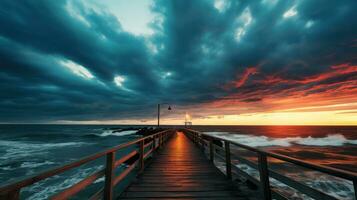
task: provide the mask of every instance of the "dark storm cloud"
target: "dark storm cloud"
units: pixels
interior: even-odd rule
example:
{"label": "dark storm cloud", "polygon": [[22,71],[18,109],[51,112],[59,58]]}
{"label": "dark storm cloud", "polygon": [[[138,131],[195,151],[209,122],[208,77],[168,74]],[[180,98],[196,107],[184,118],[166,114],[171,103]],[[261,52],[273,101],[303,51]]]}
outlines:
{"label": "dark storm cloud", "polygon": [[[221,12],[213,7],[211,1],[167,1],[163,0],[156,3],[155,10],[161,13],[164,19],[163,28],[159,31],[161,40],[157,39],[165,47],[159,55],[161,65],[175,71],[177,75],[177,81],[173,83],[173,88],[179,92],[184,88],[189,88],[191,93],[190,97],[195,96],[199,99],[200,95],[213,94],[219,97],[234,93],[245,94],[250,92],[261,91],[261,96],[255,94],[247,99],[262,99],[264,94],[272,94],[297,87],[304,83],[299,81],[308,77],[312,77],[327,73],[332,70],[330,66],[346,63],[354,66],[357,61],[356,55],[357,51],[355,47],[351,45],[357,36],[357,23],[354,19],[357,15],[354,10],[357,6],[357,1],[295,1],[227,1],[225,8]],[[346,81],[345,74],[337,74],[328,78],[310,82],[310,86],[328,81],[333,82]],[[267,79],[272,76],[285,80],[282,84],[256,84]],[[356,79],[356,68],[349,72],[348,76]],[[290,10],[295,12],[291,17],[286,13]],[[247,73],[247,69],[255,69],[254,73]],[[223,84],[228,91],[224,92],[221,88]],[[244,94],[241,101],[246,102],[245,96]],[[309,89],[307,84],[305,89]],[[239,94],[234,97],[239,98]]]}
{"label": "dark storm cloud", "polygon": [[[217,9],[214,5],[214,1],[206,0],[189,1],[179,0],[155,0],[152,9],[158,17],[152,24],[155,33],[151,36],[137,36],[123,30],[120,23],[112,14],[105,10],[92,8],[79,1],[17,1],[3,0],[0,5],[0,122],[26,122],[68,120],[84,120],[142,118],[154,116],[154,105],[158,102],[171,102],[178,105],[193,105],[210,102],[231,96],[242,102],[259,102],[267,95],[281,92],[306,90],[306,94],[311,93],[327,92],[338,83],[356,80],[357,49],[356,51],[357,31],[356,12],[357,2],[353,0],[335,1],[284,1],[280,0],[246,1],[224,1],[223,8]],[[80,66],[88,71],[72,71],[65,63]],[[118,86],[114,80],[117,75],[125,79]],[[290,9],[292,16],[283,17]],[[339,68],[333,67],[342,64],[347,64]]]}

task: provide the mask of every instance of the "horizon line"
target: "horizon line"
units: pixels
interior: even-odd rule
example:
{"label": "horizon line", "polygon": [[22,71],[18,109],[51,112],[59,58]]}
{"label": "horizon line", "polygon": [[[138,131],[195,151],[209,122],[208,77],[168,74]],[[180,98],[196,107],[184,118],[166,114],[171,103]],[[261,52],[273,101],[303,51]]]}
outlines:
{"label": "horizon line", "polygon": [[[357,126],[357,124],[197,124],[188,126],[186,127],[199,126]],[[0,121],[0,125],[91,125],[96,126],[94,125],[117,126],[157,126],[157,124],[109,124],[101,123],[103,124],[97,123],[99,124],[93,123],[24,123],[1,123]],[[186,126],[183,124],[160,124],[160,127],[167,126]]]}

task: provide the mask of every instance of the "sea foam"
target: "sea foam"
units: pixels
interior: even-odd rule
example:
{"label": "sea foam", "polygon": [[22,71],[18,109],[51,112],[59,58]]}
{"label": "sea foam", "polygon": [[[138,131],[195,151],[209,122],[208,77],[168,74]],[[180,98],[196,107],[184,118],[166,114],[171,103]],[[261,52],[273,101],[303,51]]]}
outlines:
{"label": "sea foam", "polygon": [[357,140],[348,139],[344,136],[340,134],[331,134],[324,137],[317,138],[309,136],[307,137],[297,137],[275,138],[265,136],[261,136],[242,134],[230,134],[227,132],[204,132],[208,134],[219,137],[239,143],[254,147],[275,146],[280,146],[287,147],[296,144],[312,146],[342,146],[346,144],[357,144]]}
{"label": "sea foam", "polygon": [[100,134],[96,135],[101,137],[114,136],[123,136],[132,135],[138,132],[136,131],[138,130],[129,130],[117,132],[115,132],[111,130],[106,130]]}

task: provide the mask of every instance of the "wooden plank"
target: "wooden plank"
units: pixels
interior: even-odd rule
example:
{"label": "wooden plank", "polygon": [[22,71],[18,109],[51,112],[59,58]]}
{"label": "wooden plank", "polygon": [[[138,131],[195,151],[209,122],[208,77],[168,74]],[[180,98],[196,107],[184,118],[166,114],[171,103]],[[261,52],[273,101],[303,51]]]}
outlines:
{"label": "wooden plank", "polygon": [[[244,197],[195,197],[194,200],[246,200],[246,198]],[[174,199],[183,200],[193,200],[193,198],[189,197],[183,197],[169,198],[161,197],[163,198],[159,198],[159,200],[176,200]],[[129,199],[133,200],[133,199],[137,200],[137,198],[126,197],[122,197],[119,199]],[[146,200],[158,200],[158,198],[143,198]]]}
{"label": "wooden plank", "polygon": [[164,187],[158,186],[146,186],[148,187],[136,186],[131,187],[126,191],[153,191],[158,192],[162,191],[169,192],[175,192],[184,191],[188,192],[197,191],[222,191],[232,189],[224,185],[219,185],[221,186],[205,186],[200,187],[182,186],[168,186]]}
{"label": "wooden plank", "polygon": [[157,198],[170,197],[170,198],[185,197],[230,197],[234,196],[234,192],[228,191],[203,191],[183,192],[165,192],[161,191],[157,192],[139,192],[135,191],[137,192],[126,192],[126,197],[145,198]]}

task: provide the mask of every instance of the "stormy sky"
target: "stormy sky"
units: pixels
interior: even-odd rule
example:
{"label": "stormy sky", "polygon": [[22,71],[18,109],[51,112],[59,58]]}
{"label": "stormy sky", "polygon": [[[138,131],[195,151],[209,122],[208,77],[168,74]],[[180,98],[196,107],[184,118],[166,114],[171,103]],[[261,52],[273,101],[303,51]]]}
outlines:
{"label": "stormy sky", "polygon": [[195,124],[357,124],[357,0],[303,0],[297,1],[275,0],[135,0],[131,1],[119,0],[88,1],[72,0],[29,0],[23,1],[1,0],[0,8],[0,123],[154,123],[157,103],[169,103],[173,108],[172,112],[163,109],[164,123],[181,124],[187,111]]}

